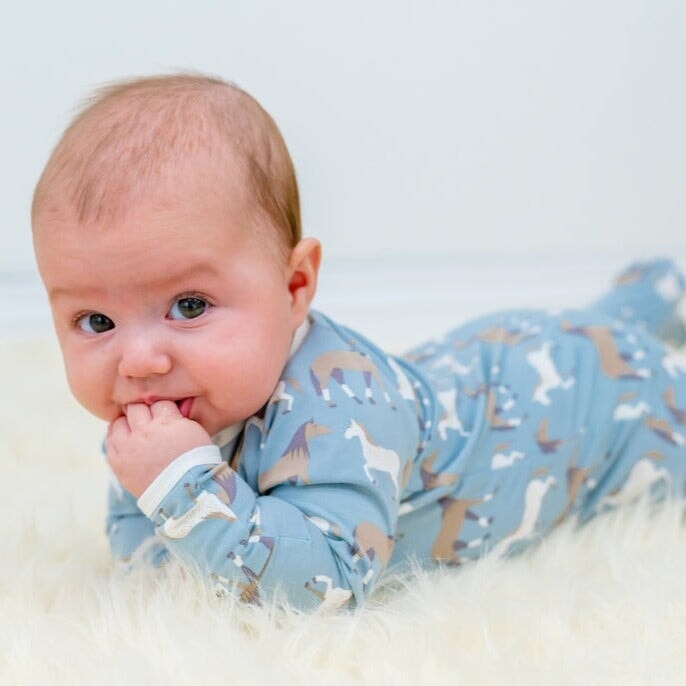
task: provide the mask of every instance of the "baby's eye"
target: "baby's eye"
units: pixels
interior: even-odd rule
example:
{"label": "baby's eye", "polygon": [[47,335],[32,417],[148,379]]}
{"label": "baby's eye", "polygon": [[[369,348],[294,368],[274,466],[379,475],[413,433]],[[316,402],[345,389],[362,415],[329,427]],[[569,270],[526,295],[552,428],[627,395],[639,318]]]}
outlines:
{"label": "baby's eye", "polygon": [[193,319],[203,314],[208,307],[208,303],[201,298],[192,296],[178,298],[170,308],[169,315],[170,319]]}
{"label": "baby's eye", "polygon": [[102,333],[112,329],[115,327],[114,322],[108,317],[100,313],[92,313],[83,315],[78,318],[76,323],[81,330],[87,333],[96,334]]}

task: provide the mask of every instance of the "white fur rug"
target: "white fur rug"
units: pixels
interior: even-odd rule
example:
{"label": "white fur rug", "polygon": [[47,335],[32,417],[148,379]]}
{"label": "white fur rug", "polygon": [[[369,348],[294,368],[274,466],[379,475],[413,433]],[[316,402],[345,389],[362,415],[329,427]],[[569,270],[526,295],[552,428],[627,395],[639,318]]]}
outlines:
{"label": "white fur rug", "polygon": [[105,468],[98,449],[104,427],[75,405],[67,393],[55,344],[49,340],[0,343],[3,373],[0,400],[0,496],[2,515],[0,566],[0,685],[142,684],[327,684],[413,684],[686,684],[686,530],[682,524],[682,507],[672,504],[650,517],[641,506],[602,518],[578,531],[566,524],[530,554],[505,563],[488,559],[460,570],[407,577],[401,589],[381,589],[367,607],[353,614],[310,616],[241,606],[217,597],[194,581],[175,574],[164,580],[147,573],[123,578],[113,572],[103,531]]}

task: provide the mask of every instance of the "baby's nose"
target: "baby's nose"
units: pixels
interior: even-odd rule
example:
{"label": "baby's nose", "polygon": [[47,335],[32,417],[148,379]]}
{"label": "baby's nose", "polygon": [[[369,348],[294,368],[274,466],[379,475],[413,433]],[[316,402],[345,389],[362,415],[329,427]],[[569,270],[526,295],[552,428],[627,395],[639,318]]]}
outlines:
{"label": "baby's nose", "polygon": [[128,336],[122,348],[118,369],[119,375],[127,377],[143,378],[153,375],[167,374],[170,370],[172,365],[172,359],[166,348],[164,341],[145,334],[142,333]]}

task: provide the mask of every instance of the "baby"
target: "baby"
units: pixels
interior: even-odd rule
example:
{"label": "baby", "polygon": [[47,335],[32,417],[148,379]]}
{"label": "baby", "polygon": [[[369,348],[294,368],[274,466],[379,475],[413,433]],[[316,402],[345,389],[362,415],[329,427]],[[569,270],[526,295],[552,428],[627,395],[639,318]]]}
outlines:
{"label": "baby", "polygon": [[32,213],[36,260],[48,295],[70,387],[79,403],[109,424],[104,447],[114,477],[109,494],[107,531],[114,554],[123,561],[162,563],[170,554],[209,577],[217,590],[252,602],[281,593],[293,605],[333,607],[362,602],[384,571],[409,563],[456,565],[491,551],[507,555],[531,543],[569,515],[583,519],[649,492],[656,497],[683,493],[686,460],[686,366],[660,337],[680,346],[686,337],[676,309],[685,281],[668,260],[631,265],[607,295],[583,311],[512,311],[478,319],[400,357],[386,354],[366,338],[311,309],[320,262],[320,243],[301,236],[298,193],[292,162],[276,125],[255,100],[235,86],[204,76],[176,75],[119,83],[101,91],[67,129],[50,158],[36,188]]}

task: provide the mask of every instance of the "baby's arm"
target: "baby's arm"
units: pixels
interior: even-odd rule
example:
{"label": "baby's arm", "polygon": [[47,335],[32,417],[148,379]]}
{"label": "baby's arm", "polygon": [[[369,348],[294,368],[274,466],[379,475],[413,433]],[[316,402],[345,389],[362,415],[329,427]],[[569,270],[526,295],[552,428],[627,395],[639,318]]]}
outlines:
{"label": "baby's arm", "polygon": [[[334,475],[329,483],[300,483],[287,478],[271,488],[268,495],[258,495],[238,473],[221,461],[218,449],[208,446],[184,454],[139,499],[138,504],[158,527],[158,533],[170,549],[187,563],[211,575],[218,590],[234,593],[247,601],[268,599],[279,589],[283,590],[288,600],[299,607],[317,606],[323,601],[333,603],[333,596],[342,604],[354,597],[360,601],[372,587],[388,560],[392,548],[397,504],[387,489],[371,482],[365,477],[342,483]],[[328,459],[346,461],[349,456],[341,453]],[[177,482],[166,494],[165,481]]]}
{"label": "baby's arm", "polygon": [[161,401],[149,406],[140,403],[126,407],[126,415],[119,418],[110,425],[106,439],[107,457],[113,474],[109,489],[106,528],[112,550],[117,560],[128,566],[141,557],[150,560],[157,565],[161,564],[169,557],[165,546],[156,534],[154,525],[138,507],[137,498],[145,489],[180,453],[199,445],[211,444],[210,437],[200,425],[184,418],[172,401]]}
{"label": "baby's arm", "polygon": [[168,554],[163,542],[156,534],[154,525],[143,513],[138,506],[136,498],[123,487],[113,475],[108,489],[108,497],[106,523],[106,531],[112,552],[116,560],[126,567],[133,565],[137,560],[142,558],[158,566],[166,561]]}
{"label": "baby's arm", "polygon": [[[337,411],[321,403],[319,409],[310,407],[284,415],[273,406],[264,421],[269,431],[249,423],[243,435],[240,473],[224,463],[216,445],[197,446],[177,458],[149,485],[137,502],[171,552],[212,578],[218,591],[233,593],[248,601],[268,599],[281,588],[290,602],[300,607],[345,604],[354,597],[358,602],[368,594],[389,560],[392,551],[404,467],[415,454],[417,443],[417,421],[389,403],[356,405]],[[377,440],[370,457],[364,443]]]}

